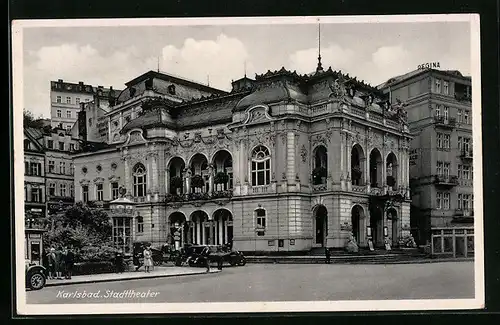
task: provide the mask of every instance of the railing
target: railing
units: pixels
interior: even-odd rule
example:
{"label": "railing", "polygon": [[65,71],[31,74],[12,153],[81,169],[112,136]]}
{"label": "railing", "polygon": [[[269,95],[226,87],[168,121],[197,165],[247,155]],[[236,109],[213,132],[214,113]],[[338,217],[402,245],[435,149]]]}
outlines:
{"label": "railing", "polygon": [[435,228],[431,229],[431,254],[435,256],[446,256],[455,258],[458,257],[474,257],[474,231],[473,227],[454,227],[452,228]]}
{"label": "railing", "polygon": [[391,127],[398,128],[399,128],[400,124],[392,120],[388,119],[386,119],[386,124]]}
{"label": "railing", "polygon": [[352,185],[351,188],[353,192],[364,193],[366,193],[366,189],[368,188],[364,185]]}
{"label": "railing", "polygon": [[128,215],[132,216],[134,211],[133,209],[119,208],[112,208],[114,209],[110,209],[109,213],[112,215]]}
{"label": "railing", "polygon": [[377,121],[375,122],[383,123],[383,118],[380,116],[372,114],[370,114],[370,120]]}
{"label": "railing", "polygon": [[474,216],[474,210],[472,209],[456,209],[454,214],[455,216],[464,217],[470,217]]}
{"label": "railing", "polygon": [[146,202],[147,197],[133,197],[133,201],[137,203],[142,203]]}
{"label": "railing", "polygon": [[215,191],[211,194],[206,192],[193,193],[185,194],[168,194],[165,198],[165,202],[182,202],[189,201],[206,200],[210,200],[222,198],[232,198],[232,189],[228,190],[220,191]]}
{"label": "railing", "polygon": [[458,178],[457,176],[445,175],[436,175],[434,181],[434,183],[439,185],[454,186],[458,185]]}
{"label": "railing", "polygon": [[454,128],[456,124],[456,118],[451,117],[439,116],[435,116],[434,118],[436,126],[437,125],[443,127]]}
{"label": "railing", "polygon": [[319,192],[326,191],[327,189],[327,184],[325,183],[321,184],[316,184],[312,186],[313,193],[314,192]]}
{"label": "railing", "polygon": [[473,150],[471,149],[465,149],[463,150],[462,150],[460,154],[460,158],[465,159],[472,159],[473,157]]}
{"label": "railing", "polygon": [[361,109],[355,107],[351,107],[350,110],[351,113],[355,115],[362,116],[360,117],[365,117],[366,115],[365,111]]}
{"label": "railing", "polygon": [[271,186],[269,185],[266,185],[262,186],[256,186],[252,187],[252,193],[255,194],[266,193],[270,193],[271,191]]}

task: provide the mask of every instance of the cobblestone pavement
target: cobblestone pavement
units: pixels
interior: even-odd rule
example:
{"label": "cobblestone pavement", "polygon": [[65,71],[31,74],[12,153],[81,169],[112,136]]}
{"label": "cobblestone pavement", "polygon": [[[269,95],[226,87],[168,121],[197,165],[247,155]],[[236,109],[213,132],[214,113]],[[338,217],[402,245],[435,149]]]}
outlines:
{"label": "cobblestone pavement", "polygon": [[[229,267],[216,274],[203,274],[190,276],[144,279],[69,285],[54,287],[47,287],[41,290],[27,292],[27,304],[44,303],[113,303],[205,302],[289,301],[334,300],[375,300],[398,299],[423,299],[474,298],[474,262],[447,262],[445,263],[378,265],[362,265],[308,264],[304,265],[282,264],[249,264],[243,267]],[[82,292],[93,293],[92,297],[83,298]]]}

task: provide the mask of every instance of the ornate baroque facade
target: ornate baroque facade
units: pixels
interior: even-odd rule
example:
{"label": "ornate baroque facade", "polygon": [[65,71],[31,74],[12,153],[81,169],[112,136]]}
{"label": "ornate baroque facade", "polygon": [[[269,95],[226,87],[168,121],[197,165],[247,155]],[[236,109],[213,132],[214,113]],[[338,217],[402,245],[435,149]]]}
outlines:
{"label": "ornate baroque facade", "polygon": [[[316,247],[343,248],[351,233],[360,246],[366,247],[371,239],[376,246],[383,246],[386,240],[396,245],[400,239],[410,234],[410,215],[408,165],[410,137],[403,110],[389,104],[383,94],[371,86],[331,69],[325,71],[319,66],[315,74],[301,75],[283,69],[256,76],[255,80],[246,77],[233,82],[233,90],[228,93],[164,74],[151,71],[131,81],[107,114],[108,126],[106,143],[84,143],[81,151],[74,155],[76,200],[109,202],[119,197],[119,188],[125,188],[127,197],[136,203],[132,214],[112,213],[115,243],[128,251],[131,242],[144,240],[159,244],[170,242],[179,245],[183,243],[221,244],[230,242],[240,251],[304,251]],[[92,111],[92,103],[84,107],[84,112]]]}

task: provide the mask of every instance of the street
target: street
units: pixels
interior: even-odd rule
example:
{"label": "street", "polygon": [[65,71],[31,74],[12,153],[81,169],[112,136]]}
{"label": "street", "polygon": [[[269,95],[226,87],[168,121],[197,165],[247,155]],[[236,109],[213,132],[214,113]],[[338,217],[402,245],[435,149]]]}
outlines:
{"label": "street", "polygon": [[[443,263],[374,265],[296,264],[249,264],[243,267],[228,267],[219,273],[177,277],[133,280],[90,284],[81,284],[47,287],[41,290],[27,292],[27,304],[96,303],[167,302],[171,303],[186,302],[240,302],[263,301],[359,300],[425,299],[474,298],[474,262],[445,262]],[[92,293],[93,297],[82,298],[84,294]]]}

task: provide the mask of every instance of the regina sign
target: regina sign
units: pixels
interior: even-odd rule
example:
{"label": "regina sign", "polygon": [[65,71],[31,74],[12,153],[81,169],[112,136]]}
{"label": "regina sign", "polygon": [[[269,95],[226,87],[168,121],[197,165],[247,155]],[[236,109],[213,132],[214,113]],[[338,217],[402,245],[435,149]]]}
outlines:
{"label": "regina sign", "polygon": [[417,67],[417,69],[421,70],[424,69],[429,69],[440,68],[440,62],[431,62],[427,63],[419,64]]}

